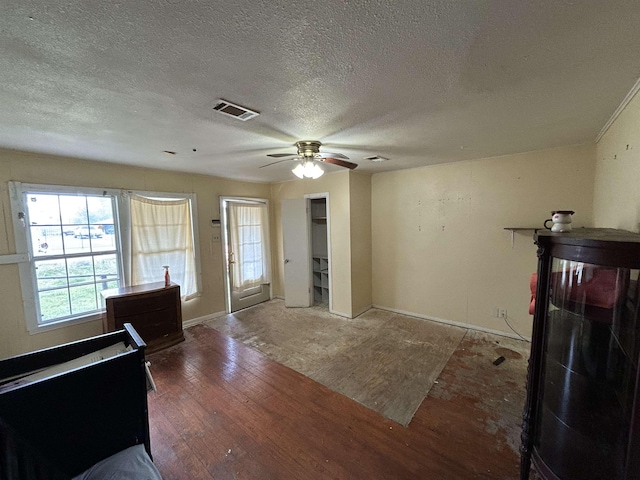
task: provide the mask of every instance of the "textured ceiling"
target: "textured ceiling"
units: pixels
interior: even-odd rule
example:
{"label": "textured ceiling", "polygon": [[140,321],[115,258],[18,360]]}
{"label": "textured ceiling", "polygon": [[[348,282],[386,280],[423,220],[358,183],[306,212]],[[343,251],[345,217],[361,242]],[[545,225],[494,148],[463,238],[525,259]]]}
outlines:
{"label": "textured ceiling", "polygon": [[[78,0],[3,0],[0,10],[0,147],[259,181],[290,180],[292,161],[260,169],[271,160],[265,154],[294,151],[293,143],[300,139],[321,140],[323,151],[344,153],[359,165],[358,170],[376,172],[592,142],[640,75],[640,2],[615,0],[535,1],[516,0],[320,1],[236,0],[232,1],[152,0],[87,2]],[[223,98],[261,112],[260,116],[245,123],[212,111],[215,99]],[[376,164],[363,158],[374,154],[392,159]],[[327,171],[341,170],[329,165]]]}

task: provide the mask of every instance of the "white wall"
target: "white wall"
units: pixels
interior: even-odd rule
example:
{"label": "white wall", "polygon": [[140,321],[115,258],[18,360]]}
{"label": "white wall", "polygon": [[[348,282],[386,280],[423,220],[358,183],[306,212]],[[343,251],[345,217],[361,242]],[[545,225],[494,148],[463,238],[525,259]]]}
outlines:
{"label": "white wall", "polygon": [[574,223],[578,226],[591,226],[594,176],[594,146],[570,147],[378,174],[372,176],[372,235],[373,303],[377,306],[511,334],[504,320],[491,317],[494,308],[506,309],[510,323],[522,335],[530,337],[532,318],[528,313],[530,274],[536,271],[537,259],[531,231],[516,234],[513,248],[510,234],[504,227],[541,227],[551,210],[575,209]]}
{"label": "white wall", "polygon": [[600,140],[596,147],[596,169],[594,195],[594,223],[596,227],[616,228],[640,232],[640,95],[636,95],[634,99],[629,103]]}
{"label": "white wall", "polygon": [[[183,304],[183,318],[188,320],[224,310],[223,273],[221,244],[212,241],[211,218],[219,218],[218,195],[270,198],[275,295],[283,295],[280,203],[283,198],[300,198],[309,193],[330,192],[332,258],[333,310],[351,318],[370,304],[424,316],[510,333],[504,321],[490,316],[494,308],[507,308],[511,323],[522,335],[530,335],[531,318],[528,314],[529,276],[537,266],[530,232],[515,235],[513,249],[507,226],[539,227],[552,209],[576,209],[575,225],[591,226],[594,207],[598,225],[637,229],[640,216],[640,195],[632,180],[639,178],[640,163],[633,142],[638,140],[640,109],[637,98],[623,113],[597,147],[598,163],[595,200],[592,189],[595,175],[595,147],[577,146],[367,176],[347,171],[328,174],[319,179],[277,183],[271,185],[232,181],[226,179],[0,150],[0,219],[6,227],[0,237],[0,254],[15,254],[7,181],[197,193],[204,296]],[[29,336],[23,317],[17,265],[4,265],[0,267],[0,298],[4,306],[0,322],[0,358],[101,333],[99,321]],[[609,161],[616,154],[618,163]]]}
{"label": "white wall", "polygon": [[316,180],[295,180],[272,184],[272,225],[274,252],[274,291],[277,296],[284,296],[283,244],[281,222],[281,204],[283,199],[302,198],[308,194],[329,193],[329,209],[331,264],[330,274],[332,281],[332,312],[351,318],[367,310],[371,304],[371,176],[346,170],[324,175]]}
{"label": "white wall", "polygon": [[330,227],[331,268],[330,273],[332,281],[332,308],[335,313],[348,317],[352,317],[351,288],[351,238],[350,217],[349,172],[345,171],[326,174],[316,180],[306,179],[275,183],[271,185],[271,191],[273,263],[273,293],[278,296],[284,296],[284,267],[281,207],[282,199],[304,198],[306,194],[321,193],[329,193],[328,215]]}
{"label": "white wall", "polygon": [[351,258],[352,316],[357,316],[370,308],[372,304],[372,243],[371,220],[371,175],[350,172],[350,204]]}

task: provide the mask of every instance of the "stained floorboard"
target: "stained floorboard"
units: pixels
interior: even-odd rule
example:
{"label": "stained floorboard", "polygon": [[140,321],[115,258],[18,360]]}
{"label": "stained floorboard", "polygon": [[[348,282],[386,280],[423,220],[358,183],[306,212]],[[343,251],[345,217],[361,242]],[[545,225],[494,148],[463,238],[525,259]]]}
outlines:
{"label": "stained floorboard", "polygon": [[[211,328],[200,325],[186,330],[186,342],[149,356],[159,392],[149,394],[152,450],[155,462],[165,479],[457,479],[516,479],[518,466],[517,443],[526,369],[525,346],[515,341],[470,332],[463,339],[409,425],[405,427],[324,386]],[[498,367],[491,363],[502,351],[508,360]]]}

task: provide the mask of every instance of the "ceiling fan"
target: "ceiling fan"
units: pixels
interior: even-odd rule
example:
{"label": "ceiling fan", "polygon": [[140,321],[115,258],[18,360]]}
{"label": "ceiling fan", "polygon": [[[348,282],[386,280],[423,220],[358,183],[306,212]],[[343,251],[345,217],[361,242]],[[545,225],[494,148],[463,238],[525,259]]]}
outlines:
{"label": "ceiling fan", "polygon": [[[318,141],[312,140],[296,141],[297,153],[286,153],[268,154],[267,157],[278,158],[284,158],[280,160],[259,167],[262,168],[285,161],[294,160],[298,160],[301,162],[296,165],[292,171],[295,175],[301,178],[305,177],[314,179],[320,177],[324,172],[316,162],[323,162],[333,164],[350,169],[355,169],[357,164],[347,161],[350,158],[340,153],[320,153],[319,149],[322,144]],[[285,158],[287,157],[296,157],[294,158]]]}

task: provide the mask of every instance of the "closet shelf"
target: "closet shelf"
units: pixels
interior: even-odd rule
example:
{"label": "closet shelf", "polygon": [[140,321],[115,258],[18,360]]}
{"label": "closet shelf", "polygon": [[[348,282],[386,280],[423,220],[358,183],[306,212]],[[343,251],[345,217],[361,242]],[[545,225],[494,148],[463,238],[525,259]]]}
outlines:
{"label": "closet shelf", "polygon": [[313,284],[314,302],[318,304],[329,304],[329,284],[328,234],[328,218],[325,198],[318,198],[310,200],[311,234],[311,246],[313,269]]}

